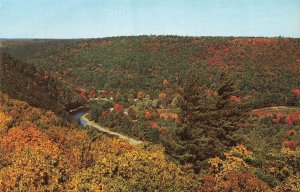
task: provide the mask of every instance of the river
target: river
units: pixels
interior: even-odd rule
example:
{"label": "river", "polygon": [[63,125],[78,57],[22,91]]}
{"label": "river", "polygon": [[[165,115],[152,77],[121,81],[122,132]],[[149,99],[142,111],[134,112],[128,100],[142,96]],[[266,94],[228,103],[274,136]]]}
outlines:
{"label": "river", "polygon": [[73,112],[71,113],[72,117],[75,121],[78,121],[79,120],[81,125],[85,127],[89,124],[88,123],[84,118],[83,120],[83,115],[84,115],[89,111],[85,110],[79,110],[75,112]]}

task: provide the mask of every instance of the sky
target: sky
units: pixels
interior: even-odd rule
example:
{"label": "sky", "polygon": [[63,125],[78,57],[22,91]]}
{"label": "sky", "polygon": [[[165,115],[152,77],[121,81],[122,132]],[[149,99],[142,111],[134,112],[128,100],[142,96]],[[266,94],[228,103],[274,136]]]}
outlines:
{"label": "sky", "polygon": [[279,36],[300,38],[300,0],[0,0],[0,38],[96,38],[116,36],[145,35],[169,35],[192,36],[254,36],[275,37]]}

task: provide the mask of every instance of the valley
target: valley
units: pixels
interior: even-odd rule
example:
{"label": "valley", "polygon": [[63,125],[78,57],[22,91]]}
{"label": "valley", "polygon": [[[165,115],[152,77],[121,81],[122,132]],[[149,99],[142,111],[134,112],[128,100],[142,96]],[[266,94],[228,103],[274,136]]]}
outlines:
{"label": "valley", "polygon": [[299,191],[300,125],[300,72],[300,42],[299,38],[227,37],[142,36],[122,36],[94,39],[33,39],[23,40],[1,39],[0,103],[0,191],[106,191],[201,191],[205,192],[226,191]]}

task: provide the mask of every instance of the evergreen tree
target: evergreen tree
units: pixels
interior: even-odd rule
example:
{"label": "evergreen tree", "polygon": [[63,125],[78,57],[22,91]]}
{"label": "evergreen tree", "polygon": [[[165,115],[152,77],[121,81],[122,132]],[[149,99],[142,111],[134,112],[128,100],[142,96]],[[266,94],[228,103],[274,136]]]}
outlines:
{"label": "evergreen tree", "polygon": [[221,155],[227,148],[236,144],[241,140],[235,133],[239,128],[243,127],[246,119],[238,105],[229,99],[234,93],[234,89],[232,81],[227,79],[224,74],[222,74],[219,81],[220,86],[217,91],[218,95],[212,96],[207,96],[205,87],[200,85],[198,80],[195,78],[189,81],[185,86],[183,96],[183,102],[181,103],[182,117],[182,131],[179,133],[185,149],[181,155],[187,159],[183,159],[183,160],[194,164],[197,172],[199,171],[201,167],[205,166],[205,160],[212,157]]}

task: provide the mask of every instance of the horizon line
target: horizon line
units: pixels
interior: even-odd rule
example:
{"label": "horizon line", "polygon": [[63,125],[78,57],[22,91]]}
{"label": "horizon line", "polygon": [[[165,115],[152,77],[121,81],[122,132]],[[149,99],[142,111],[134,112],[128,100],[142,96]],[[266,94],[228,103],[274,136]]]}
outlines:
{"label": "horizon line", "polygon": [[238,36],[223,36],[219,35],[215,36],[205,35],[196,36],[192,35],[176,35],[172,34],[164,35],[158,35],[152,34],[150,35],[125,35],[115,36],[95,37],[79,37],[69,38],[61,37],[63,38],[47,37],[0,37],[0,40],[76,40],[95,39],[104,39],[111,38],[138,37],[180,37],[199,38],[203,38],[207,37],[214,38],[277,38],[296,39],[300,39],[300,37],[285,36],[281,35],[275,36],[248,36],[244,35]]}

